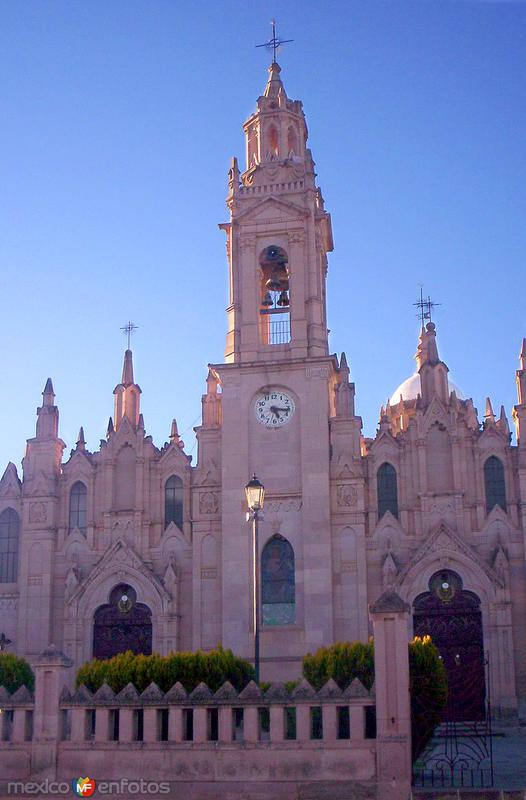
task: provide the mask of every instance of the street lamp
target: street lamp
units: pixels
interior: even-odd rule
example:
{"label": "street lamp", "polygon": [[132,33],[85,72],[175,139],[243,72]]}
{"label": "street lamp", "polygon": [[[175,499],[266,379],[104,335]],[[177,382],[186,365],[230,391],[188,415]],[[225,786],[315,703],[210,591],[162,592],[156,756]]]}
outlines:
{"label": "street lamp", "polygon": [[259,564],[258,541],[258,524],[264,503],[265,490],[263,485],[254,474],[252,478],[245,487],[245,491],[249,512],[247,516],[247,520],[252,520],[253,544],[253,618],[254,640],[254,654],[255,682],[259,685]]}

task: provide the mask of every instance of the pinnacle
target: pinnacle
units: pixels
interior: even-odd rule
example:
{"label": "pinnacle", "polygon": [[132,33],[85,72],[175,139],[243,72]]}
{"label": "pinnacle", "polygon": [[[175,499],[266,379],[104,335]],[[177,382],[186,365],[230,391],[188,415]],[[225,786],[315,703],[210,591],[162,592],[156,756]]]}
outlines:
{"label": "pinnacle", "polygon": [[124,359],[121,384],[122,383],[125,387],[134,383],[133,366],[133,355],[131,350],[127,349],[125,352]]}

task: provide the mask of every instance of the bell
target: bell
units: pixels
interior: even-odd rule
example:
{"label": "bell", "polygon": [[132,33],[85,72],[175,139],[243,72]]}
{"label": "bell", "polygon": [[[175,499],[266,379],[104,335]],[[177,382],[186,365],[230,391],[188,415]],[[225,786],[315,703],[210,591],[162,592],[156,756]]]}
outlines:
{"label": "bell", "polygon": [[270,291],[267,291],[264,298],[262,302],[262,306],[271,306],[273,305],[273,301],[271,296]]}
{"label": "bell", "polygon": [[289,306],[289,299],[287,291],[282,291],[278,300],[277,303],[278,306],[283,307]]}
{"label": "bell", "polygon": [[274,277],[269,278],[266,282],[266,287],[271,291],[279,291],[280,287],[280,282],[278,278],[274,276]]}

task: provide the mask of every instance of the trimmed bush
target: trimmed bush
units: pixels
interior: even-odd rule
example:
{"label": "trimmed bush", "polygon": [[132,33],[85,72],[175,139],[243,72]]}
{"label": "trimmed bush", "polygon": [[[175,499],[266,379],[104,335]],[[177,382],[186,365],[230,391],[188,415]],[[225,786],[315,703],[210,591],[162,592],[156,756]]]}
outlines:
{"label": "trimmed bush", "polygon": [[444,664],[440,658],[438,650],[432,641],[430,636],[414,637],[409,646],[409,655],[412,733],[412,749],[413,761],[417,758],[431,738],[436,727],[441,721],[443,710],[447,702],[448,694],[447,676]]}
{"label": "trimmed bush", "polygon": [[315,689],[320,689],[331,677],[344,690],[354,678],[358,677],[368,691],[374,682],[374,651],[372,639],[367,643],[355,642],[339,642],[327,647],[319,648],[314,655],[308,654],[303,658],[303,675]]}
{"label": "trimmed bush", "polygon": [[84,684],[90,691],[95,691],[105,682],[117,693],[131,682],[140,694],[153,680],[162,691],[166,692],[179,680],[189,693],[201,682],[205,682],[214,693],[227,679],[240,692],[255,676],[254,670],[250,663],[233,655],[231,650],[224,650],[219,646],[216,650],[172,653],[167,656],[134,654],[130,651],[119,654],[107,660],[94,659],[81,667],[77,672],[76,685]]}
{"label": "trimmed bush", "polygon": [[34,675],[28,662],[24,659],[13,654],[2,652],[0,655],[0,686],[4,686],[11,695],[14,692],[19,688],[24,685],[32,692],[34,688]]}
{"label": "trimmed bush", "polygon": [[[438,650],[428,635],[422,638],[416,636],[409,644],[409,661],[413,760],[418,756],[432,736],[441,719],[442,713],[447,701],[447,678],[445,668],[439,656]],[[354,678],[358,678],[369,691],[374,681],[374,644],[372,638],[368,643],[354,642],[336,643],[328,647],[321,648],[313,655],[309,654],[303,658],[303,675],[315,689],[320,689],[330,677],[344,690]]]}

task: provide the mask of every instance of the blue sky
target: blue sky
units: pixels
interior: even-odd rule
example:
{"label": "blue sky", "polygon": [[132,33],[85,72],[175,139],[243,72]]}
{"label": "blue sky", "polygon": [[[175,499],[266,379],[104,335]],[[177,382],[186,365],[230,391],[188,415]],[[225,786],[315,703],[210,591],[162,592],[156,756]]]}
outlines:
{"label": "blue sky", "polygon": [[82,423],[90,449],[96,448],[113,410],[113,387],[119,381],[125,340],[119,329],[129,318],[139,326],[132,343],[147,432],[162,446],[175,415],[191,451],[208,364],[223,360],[227,279],[224,236],[216,224],[226,220],[226,175],[231,155],[245,156],[241,126],[265,85],[269,55],[253,46],[268,38],[273,14],[282,37],[295,39],[279,56],[288,96],[303,100],[318,177],[333,224],[335,251],[330,255],[328,285],[331,352],[347,351],[366,435],[374,434],[380,404],[413,369],[418,325],[414,312],[420,283],[441,304],[436,315],[440,353],[466,396],[472,396],[481,413],[486,394],[511,413],[520,340],[526,333],[525,275],[526,3],[441,0],[348,0],[344,2],[177,2],[173,0],[0,0],[0,267],[3,280],[0,469],[11,459],[19,466],[27,437],[34,435],[35,413],[46,378],[52,376],[61,415],[61,435],[70,450]]}

